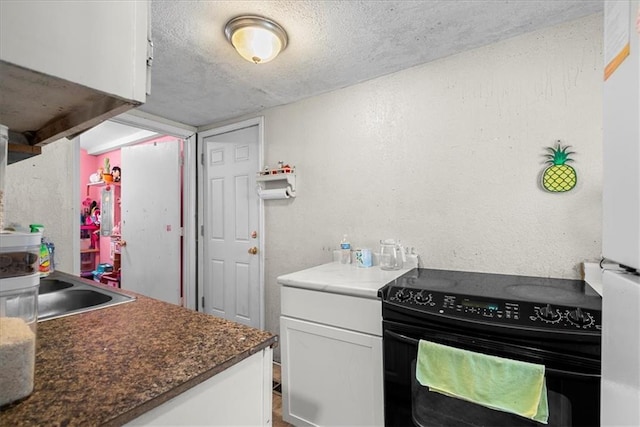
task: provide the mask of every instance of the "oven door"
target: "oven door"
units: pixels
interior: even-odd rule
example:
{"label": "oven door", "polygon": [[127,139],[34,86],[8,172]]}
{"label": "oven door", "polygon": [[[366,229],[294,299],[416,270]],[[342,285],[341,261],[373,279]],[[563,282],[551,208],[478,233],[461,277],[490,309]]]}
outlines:
{"label": "oven door", "polygon": [[496,342],[481,338],[427,328],[396,324],[385,320],[383,337],[384,359],[385,426],[422,426],[426,427],[445,426],[544,426],[539,423],[517,415],[495,410],[479,405],[433,392],[418,383],[415,377],[415,367],[419,338],[466,350],[545,365],[549,410],[548,426],[599,426],[600,372],[590,372],[586,369],[570,369],[571,363],[566,361],[560,364],[553,362],[553,358],[545,359],[545,351],[538,351],[534,348],[507,342]]}

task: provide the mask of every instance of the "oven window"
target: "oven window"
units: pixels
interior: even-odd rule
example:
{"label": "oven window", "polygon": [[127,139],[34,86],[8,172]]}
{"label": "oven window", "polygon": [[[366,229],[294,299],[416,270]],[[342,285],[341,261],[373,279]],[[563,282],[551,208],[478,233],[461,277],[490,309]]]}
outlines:
{"label": "oven window", "polygon": [[[516,415],[492,409],[470,402],[446,396],[439,393],[429,391],[428,387],[422,386],[413,375],[412,382],[412,395],[411,399],[412,419],[414,425],[422,427],[460,426],[469,427],[492,426],[492,427],[541,426],[538,422]],[[567,397],[552,391],[548,391],[549,417],[548,426],[572,426],[571,411],[571,404]],[[415,360],[413,360],[411,369],[415,374]]]}

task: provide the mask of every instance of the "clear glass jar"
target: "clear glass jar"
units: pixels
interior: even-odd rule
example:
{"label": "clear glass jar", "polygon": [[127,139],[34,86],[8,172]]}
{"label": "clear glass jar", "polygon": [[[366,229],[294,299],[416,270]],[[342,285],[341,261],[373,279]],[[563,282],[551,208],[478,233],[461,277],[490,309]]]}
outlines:
{"label": "clear glass jar", "polygon": [[40,276],[37,272],[28,276],[22,276],[0,279],[0,377],[2,381],[2,387],[0,387],[0,407],[30,395],[34,386],[35,359],[37,331],[38,292]]}
{"label": "clear glass jar", "polygon": [[380,240],[380,268],[383,270],[400,270],[403,266],[404,256],[402,247],[399,242],[392,239],[385,240]]}

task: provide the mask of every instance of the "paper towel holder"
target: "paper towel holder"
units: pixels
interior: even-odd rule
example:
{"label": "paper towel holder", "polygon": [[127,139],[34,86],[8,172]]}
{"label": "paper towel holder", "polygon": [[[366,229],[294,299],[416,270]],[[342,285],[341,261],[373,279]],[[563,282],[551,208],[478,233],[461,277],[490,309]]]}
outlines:
{"label": "paper towel holder", "polygon": [[[264,199],[268,197],[263,197],[264,191],[277,190],[288,190],[286,192],[287,196],[277,197],[282,199],[289,198],[296,198],[296,177],[295,173],[277,173],[275,174],[258,174],[256,178],[257,186],[256,190],[259,196]],[[274,198],[273,196],[268,198]]]}

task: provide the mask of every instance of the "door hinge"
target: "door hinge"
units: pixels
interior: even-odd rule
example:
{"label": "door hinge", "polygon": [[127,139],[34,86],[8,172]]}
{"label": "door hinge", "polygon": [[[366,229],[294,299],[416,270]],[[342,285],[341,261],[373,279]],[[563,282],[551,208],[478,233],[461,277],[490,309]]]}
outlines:
{"label": "door hinge", "polygon": [[200,235],[203,236],[204,236],[204,225],[201,225],[200,231]]}
{"label": "door hinge", "polygon": [[204,296],[202,297],[201,298],[201,308],[204,309],[205,307],[205,300]]}
{"label": "door hinge", "polygon": [[179,231],[179,235],[182,236],[184,236],[184,227],[180,227]]}
{"label": "door hinge", "polygon": [[[147,2],[147,11],[146,15],[147,19],[147,24],[146,28],[147,34],[147,48],[146,55],[147,57],[146,62],[147,66],[145,71],[146,73],[146,82],[145,92],[148,97],[151,93],[151,70],[153,59],[153,49],[151,17],[151,2]],[[140,55],[143,52],[139,52]]]}
{"label": "door hinge", "polygon": [[204,153],[201,153],[201,164],[204,165]]}
{"label": "door hinge", "polygon": [[152,67],[154,52],[154,45],[152,40],[148,38],[147,51],[147,60],[146,62],[148,67]]}
{"label": "door hinge", "polygon": [[147,95],[151,95],[151,72],[153,60],[153,42],[149,36],[147,46],[147,56],[146,65],[147,63],[146,72],[146,89],[145,91]]}

